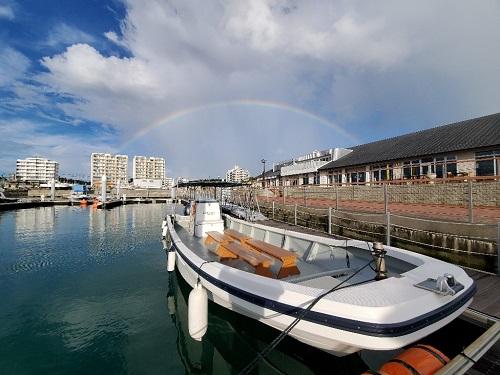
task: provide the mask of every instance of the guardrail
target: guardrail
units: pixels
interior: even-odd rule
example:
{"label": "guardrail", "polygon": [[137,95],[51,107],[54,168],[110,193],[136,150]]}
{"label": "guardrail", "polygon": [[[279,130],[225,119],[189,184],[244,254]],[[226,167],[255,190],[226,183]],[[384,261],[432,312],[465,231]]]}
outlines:
{"label": "guardrail", "polygon": [[302,206],[297,204],[287,205],[278,204],[274,202],[257,201],[259,210],[270,218],[291,224],[317,230],[326,233],[361,239],[382,241],[387,244],[423,253],[474,269],[493,274],[499,274],[500,266],[500,224],[474,224],[416,218],[389,213],[364,213],[336,210],[332,207],[323,208]]}

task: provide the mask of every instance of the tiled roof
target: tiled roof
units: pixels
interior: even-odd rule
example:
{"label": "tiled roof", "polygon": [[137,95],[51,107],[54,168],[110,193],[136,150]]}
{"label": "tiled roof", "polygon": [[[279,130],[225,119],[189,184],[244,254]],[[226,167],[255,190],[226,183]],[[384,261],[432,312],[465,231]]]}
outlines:
{"label": "tiled roof", "polygon": [[328,163],[319,169],[322,170],[343,167],[363,165],[394,160],[408,159],[422,156],[448,153],[462,150],[473,149],[491,146],[500,146],[500,113],[490,115],[441,126],[379,141],[353,147],[351,153],[335,161]]}

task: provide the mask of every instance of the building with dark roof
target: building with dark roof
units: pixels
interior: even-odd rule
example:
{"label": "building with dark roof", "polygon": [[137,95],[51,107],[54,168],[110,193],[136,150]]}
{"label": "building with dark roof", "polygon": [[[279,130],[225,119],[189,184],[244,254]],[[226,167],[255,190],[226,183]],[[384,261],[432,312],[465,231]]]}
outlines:
{"label": "building with dark roof", "polygon": [[352,147],[350,152],[337,160],[332,161],[319,168],[321,183],[362,183],[389,180],[398,180],[427,178],[432,179],[459,176],[496,176],[500,174],[500,113],[490,115],[441,126],[391,138]]}

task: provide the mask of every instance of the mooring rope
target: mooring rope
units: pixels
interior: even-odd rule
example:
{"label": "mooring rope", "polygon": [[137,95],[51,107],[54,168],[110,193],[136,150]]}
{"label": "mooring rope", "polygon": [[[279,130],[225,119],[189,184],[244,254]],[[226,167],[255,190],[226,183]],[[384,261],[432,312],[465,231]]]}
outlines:
{"label": "mooring rope", "polygon": [[[284,330],[263,350],[238,374],[242,375],[249,374],[258,364],[260,360],[265,358],[290,332],[306,315],[320,300],[329,294],[339,289],[344,289],[339,287],[345,283],[371,264],[375,260],[371,260],[355,272],[350,276],[326,292],[322,294],[315,298],[307,308],[303,310],[297,318]],[[345,288],[357,285],[358,284],[354,284],[343,287]]]}

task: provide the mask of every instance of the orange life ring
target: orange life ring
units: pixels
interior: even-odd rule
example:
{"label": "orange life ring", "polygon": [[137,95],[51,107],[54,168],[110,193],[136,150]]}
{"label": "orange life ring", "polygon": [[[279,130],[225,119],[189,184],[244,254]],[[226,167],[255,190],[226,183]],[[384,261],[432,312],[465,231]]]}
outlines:
{"label": "orange life ring", "polygon": [[383,365],[378,372],[368,371],[364,374],[397,375],[431,375],[440,369],[450,361],[448,357],[435,348],[429,345],[418,344],[409,348],[395,358],[390,360]]}

